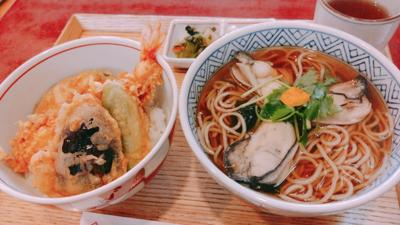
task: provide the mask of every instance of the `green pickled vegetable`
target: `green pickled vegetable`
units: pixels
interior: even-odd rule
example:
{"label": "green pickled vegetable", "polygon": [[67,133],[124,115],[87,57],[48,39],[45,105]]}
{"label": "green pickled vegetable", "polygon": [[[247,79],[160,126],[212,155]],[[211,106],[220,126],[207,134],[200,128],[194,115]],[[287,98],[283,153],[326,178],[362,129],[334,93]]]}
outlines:
{"label": "green pickled vegetable", "polygon": [[[183,41],[173,46],[173,51],[178,58],[194,58],[198,56],[213,40],[211,39],[213,38],[211,34],[202,34],[198,32],[195,28],[190,26],[186,26],[185,29],[189,36],[185,37]],[[215,27],[214,27],[210,29],[210,32],[214,32],[216,31]]]}

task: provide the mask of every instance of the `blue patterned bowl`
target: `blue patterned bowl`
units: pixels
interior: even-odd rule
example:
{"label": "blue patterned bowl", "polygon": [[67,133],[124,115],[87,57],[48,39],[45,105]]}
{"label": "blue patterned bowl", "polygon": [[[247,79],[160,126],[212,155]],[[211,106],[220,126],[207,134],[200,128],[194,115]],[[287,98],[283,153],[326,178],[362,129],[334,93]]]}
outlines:
{"label": "blue patterned bowl", "polygon": [[[311,216],[331,214],[337,213],[363,204],[374,199],[393,188],[400,180],[400,151],[399,147],[400,135],[400,98],[400,72],[390,61],[386,56],[365,42],[353,36],[335,29],[307,22],[293,21],[278,21],[276,22],[253,25],[229,34],[221,38],[208,47],[194,62],[187,73],[181,89],[179,107],[180,119],[185,136],[194,153],[204,167],[217,182],[235,194],[267,211],[282,215],[295,216]],[[234,54],[238,51],[251,51],[261,48],[276,46],[298,46],[323,52],[346,62],[362,73],[367,74],[367,78],[372,82],[381,93],[387,103],[395,125],[395,130],[393,140],[393,150],[384,167],[381,175],[376,179],[374,183],[350,198],[345,200],[321,204],[303,204],[287,202],[271,195],[254,191],[232,180],[216,167],[203,150],[197,137],[196,130],[195,114],[200,94],[205,84],[219,68],[232,59]]]}

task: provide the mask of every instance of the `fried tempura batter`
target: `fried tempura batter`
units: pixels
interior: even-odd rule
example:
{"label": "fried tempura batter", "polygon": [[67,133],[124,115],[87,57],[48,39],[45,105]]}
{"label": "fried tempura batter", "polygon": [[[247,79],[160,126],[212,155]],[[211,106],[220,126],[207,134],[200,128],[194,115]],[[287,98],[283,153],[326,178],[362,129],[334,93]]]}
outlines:
{"label": "fried tempura batter", "polygon": [[[145,29],[142,35],[142,46],[140,60],[133,73],[124,73],[118,76],[98,71],[89,71],[64,79],[52,87],[38,102],[33,112],[25,122],[20,122],[18,132],[11,142],[12,151],[3,159],[9,167],[16,172],[31,176],[33,185],[48,196],[67,196],[86,192],[108,183],[125,173],[127,169],[127,160],[124,147],[121,141],[121,121],[117,122],[103,106],[101,102],[104,84],[111,81],[121,86],[137,104],[139,112],[131,117],[136,121],[141,121],[138,128],[129,130],[142,134],[149,131],[149,117],[144,108],[153,103],[157,87],[162,84],[162,69],[156,60],[155,54],[161,45],[164,36],[161,32],[159,24],[153,27]],[[147,134],[134,139],[138,142],[133,151],[138,151],[133,166],[145,156],[150,149],[149,135]]]}
{"label": "fried tempura batter", "polygon": [[[52,149],[49,151],[40,151],[33,156],[30,165],[30,171],[32,175],[33,184],[40,190],[50,196],[67,196],[77,194],[94,189],[107,183],[122,175],[127,170],[127,162],[122,151],[121,134],[117,123],[96,98],[88,94],[83,95],[76,95],[70,104],[63,104],[56,122],[55,136],[50,144]],[[58,154],[53,154],[48,152],[55,152]],[[51,183],[46,181],[50,179]]]}

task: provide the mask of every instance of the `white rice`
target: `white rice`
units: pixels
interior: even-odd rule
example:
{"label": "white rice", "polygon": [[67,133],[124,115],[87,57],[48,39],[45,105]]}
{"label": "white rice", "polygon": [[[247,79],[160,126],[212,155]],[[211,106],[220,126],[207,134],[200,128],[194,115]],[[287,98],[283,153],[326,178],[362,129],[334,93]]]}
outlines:
{"label": "white rice", "polygon": [[149,113],[150,121],[150,125],[149,134],[152,146],[154,146],[160,138],[166,128],[166,117],[163,110],[162,109],[158,107],[155,107],[151,109]]}

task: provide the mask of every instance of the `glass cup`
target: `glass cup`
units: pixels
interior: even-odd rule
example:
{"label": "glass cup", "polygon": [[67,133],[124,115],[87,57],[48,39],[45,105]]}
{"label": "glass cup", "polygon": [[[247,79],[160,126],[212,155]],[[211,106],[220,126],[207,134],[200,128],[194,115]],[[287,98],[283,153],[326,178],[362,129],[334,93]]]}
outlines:
{"label": "glass cup", "polygon": [[[329,5],[329,2],[336,0],[317,0],[314,16],[314,20],[316,23],[325,25],[339,29],[354,35],[366,41],[381,51],[383,51],[392,36],[396,30],[400,22],[400,0],[374,0],[373,3],[377,3],[385,8],[388,12],[389,16],[383,19],[375,19],[377,20],[355,18],[337,11]],[[346,0],[350,1],[358,2],[354,0]]]}

